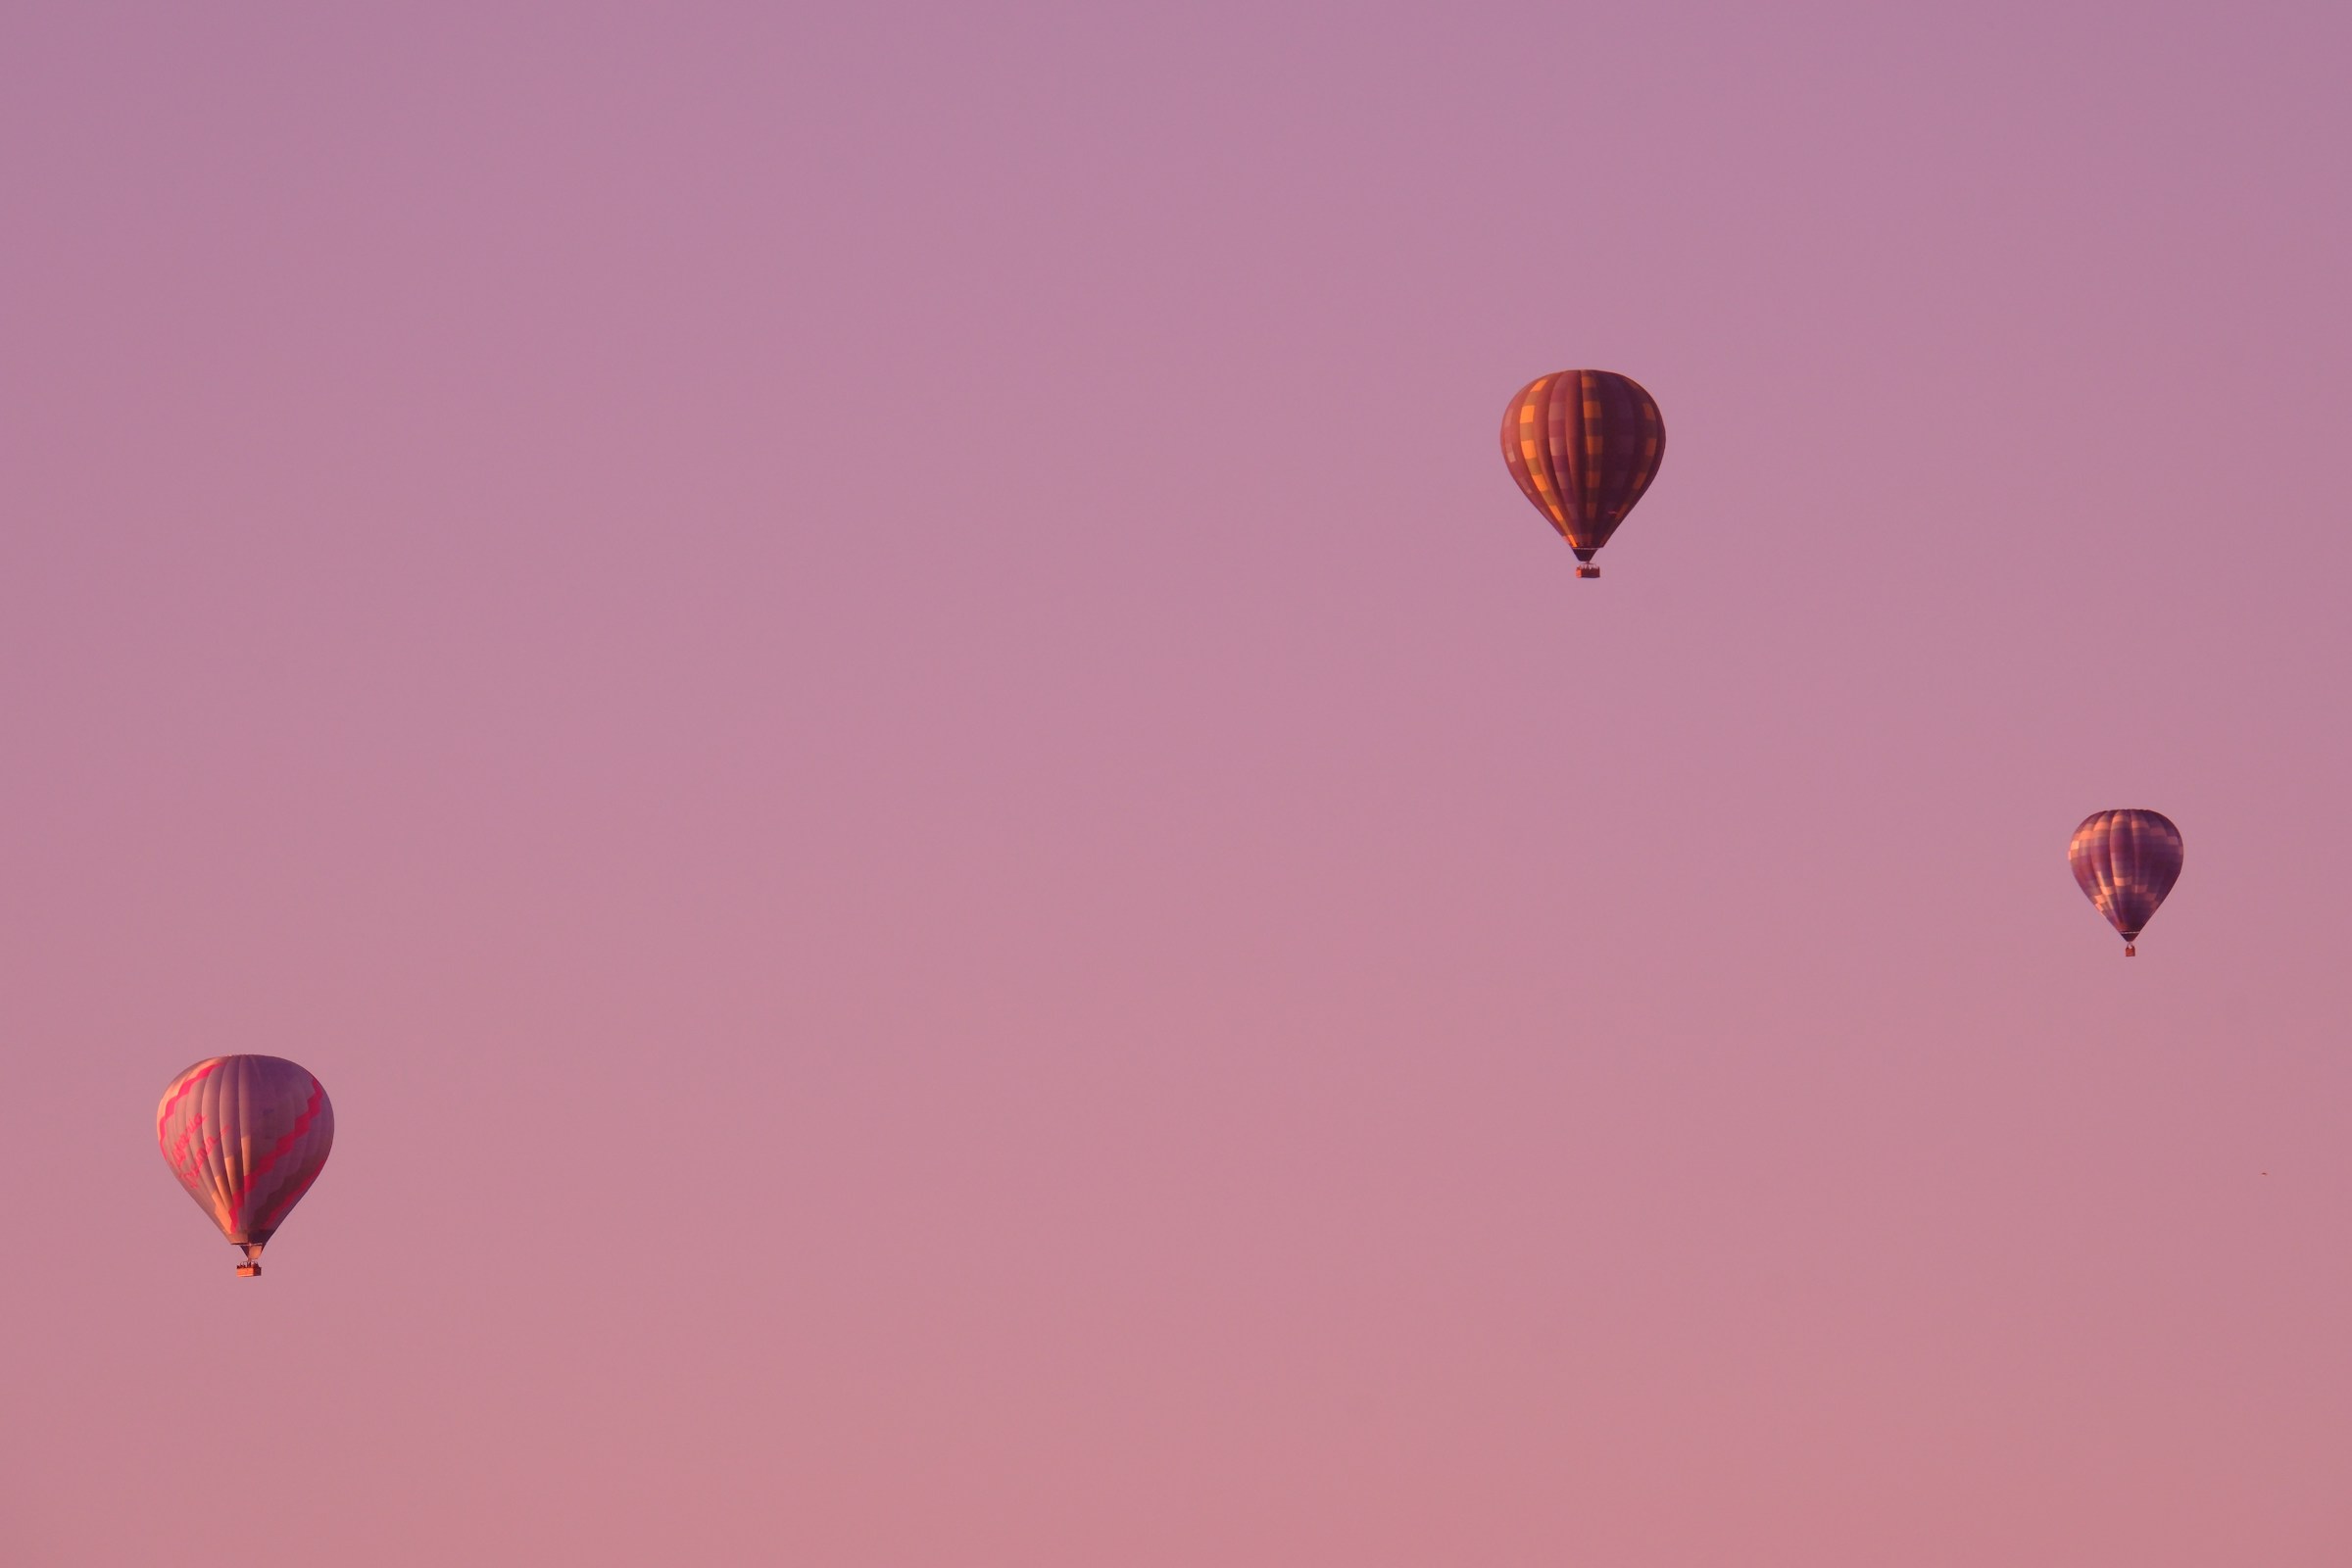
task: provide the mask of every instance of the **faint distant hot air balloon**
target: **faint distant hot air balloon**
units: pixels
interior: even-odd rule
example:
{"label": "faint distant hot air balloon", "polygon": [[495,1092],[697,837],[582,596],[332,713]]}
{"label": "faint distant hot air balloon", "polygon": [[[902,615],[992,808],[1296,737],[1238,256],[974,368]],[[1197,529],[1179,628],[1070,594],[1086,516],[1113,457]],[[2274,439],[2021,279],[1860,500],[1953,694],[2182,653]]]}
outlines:
{"label": "faint distant hot air balloon", "polygon": [[2183,843],[2178,827],[2161,813],[2144,809],[2113,809],[2093,813],[2077,828],[2069,849],[2070,865],[2082,890],[2127,941],[2126,956],[2135,956],[2135,940],[2176,883],[2183,863]]}
{"label": "faint distant hot air balloon", "polygon": [[1658,405],[1642,387],[1627,376],[1603,370],[1572,369],[1537,378],[1520,391],[1506,410],[1501,431],[1502,454],[1519,488],[1575,551],[1580,578],[1599,576],[1592,559],[1653,481],[1661,462],[1666,437]]}
{"label": "faint distant hot air balloon", "polygon": [[178,1074],[166,1089],[157,1112],[158,1145],[176,1178],[244,1256],[236,1271],[240,1276],[258,1276],[263,1248],[321,1171],[333,1140],[333,1108],[321,1084],[300,1064],[269,1055],[237,1054],[205,1059]]}

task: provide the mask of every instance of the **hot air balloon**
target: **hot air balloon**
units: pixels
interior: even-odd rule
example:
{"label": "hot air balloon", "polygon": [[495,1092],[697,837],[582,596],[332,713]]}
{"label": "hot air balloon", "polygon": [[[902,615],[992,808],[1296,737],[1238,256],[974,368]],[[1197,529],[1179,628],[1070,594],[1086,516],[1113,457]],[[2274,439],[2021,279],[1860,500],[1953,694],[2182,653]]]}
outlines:
{"label": "hot air balloon", "polygon": [[1579,578],[1597,578],[1600,569],[1592,561],[1652,482],[1660,466],[1665,440],[1662,416],[1654,399],[1633,379],[1607,370],[1572,369],[1537,378],[1515,396],[1505,413],[1501,433],[1502,454],[1519,488],[1575,551]]}
{"label": "hot air balloon", "polygon": [[2126,956],[2135,956],[2135,940],[2173,887],[2182,869],[2183,840],[2176,825],[2160,813],[2144,809],[2115,809],[2092,813],[2075,831],[2069,850],[2070,863],[2081,889],[2126,940]]}
{"label": "hot air balloon", "polygon": [[269,1055],[237,1054],[204,1059],[177,1075],[167,1088],[157,1112],[158,1145],[176,1178],[245,1257],[235,1270],[239,1276],[259,1276],[262,1249],[321,1171],[334,1139],[332,1106],[319,1080],[296,1063]]}

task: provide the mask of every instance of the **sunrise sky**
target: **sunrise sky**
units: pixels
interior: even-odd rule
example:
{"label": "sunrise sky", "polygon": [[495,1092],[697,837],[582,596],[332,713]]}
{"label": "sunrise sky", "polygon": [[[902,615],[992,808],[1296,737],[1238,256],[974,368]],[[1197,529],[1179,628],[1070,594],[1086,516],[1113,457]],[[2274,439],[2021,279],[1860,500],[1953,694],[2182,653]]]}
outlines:
{"label": "sunrise sky", "polygon": [[[0,13],[0,1171],[16,1205],[0,1376],[0,1559],[12,1564],[793,1563],[817,1568],[2337,1568],[2352,1555],[2352,977],[2335,921],[2347,846],[2352,9],[2316,4],[808,6],[750,4],[176,5],[20,0]],[[291,1056],[333,1094],[335,1153],[252,1282],[155,1152],[156,1097],[201,1056]],[[1591,582],[1510,482],[1495,431],[1515,388],[1568,366],[1635,375],[1665,411],[1665,466]],[[2104,807],[2161,809],[2185,835],[2186,871],[2131,961],[2067,872],[2074,825]]]}

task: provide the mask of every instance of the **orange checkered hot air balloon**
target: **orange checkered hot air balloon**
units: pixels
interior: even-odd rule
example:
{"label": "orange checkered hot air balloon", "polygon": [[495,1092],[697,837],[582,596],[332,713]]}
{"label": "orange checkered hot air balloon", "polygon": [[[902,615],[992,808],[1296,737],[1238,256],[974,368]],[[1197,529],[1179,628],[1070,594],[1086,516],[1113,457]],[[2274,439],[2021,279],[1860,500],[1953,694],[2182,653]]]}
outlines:
{"label": "orange checkered hot air balloon", "polygon": [[2174,823],[2157,811],[2133,808],[2096,811],[2078,827],[2070,844],[2069,862],[2080,887],[2126,941],[2126,956],[2134,956],[2136,938],[2174,886],[2184,862],[2182,837]]}
{"label": "orange checkered hot air balloon", "polygon": [[1518,393],[1506,410],[1500,436],[1506,464],[1522,491],[1575,551],[1580,578],[1599,576],[1592,559],[1654,480],[1666,438],[1660,410],[1648,393],[1629,377],[1604,370],[1571,369],[1537,378]]}
{"label": "orange checkered hot air balloon", "polygon": [[162,1153],[183,1187],[245,1256],[236,1271],[240,1276],[258,1276],[263,1248],[321,1171],[333,1141],[333,1108],[319,1080],[298,1064],[272,1055],[240,1054],[210,1058],[187,1068],[170,1083],[158,1107],[157,1128]]}

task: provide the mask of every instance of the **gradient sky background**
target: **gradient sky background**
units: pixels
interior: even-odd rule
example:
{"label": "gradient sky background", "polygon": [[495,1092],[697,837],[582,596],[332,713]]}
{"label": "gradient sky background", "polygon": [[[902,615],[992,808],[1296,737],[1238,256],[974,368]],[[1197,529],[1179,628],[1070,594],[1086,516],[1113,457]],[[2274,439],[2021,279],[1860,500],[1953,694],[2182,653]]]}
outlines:
{"label": "gradient sky background", "polygon": [[[841,1567],[2340,1565],[2352,1551],[2352,1093],[2343,890],[2352,249],[2342,6],[929,7],[74,4],[0,10],[0,1176],[17,1208],[0,1379],[0,1558],[26,1563],[788,1562]],[[292,1055],[330,1087],[340,1143],[254,1284],[156,1155],[151,1111],[172,1073],[223,1051]],[[1569,365],[1634,373],[1667,413],[1663,476],[1586,584],[1500,464],[1495,426],[1515,387]],[[2070,830],[2107,806],[2159,808],[2185,831],[2186,874],[2132,963],[2066,873]]]}

